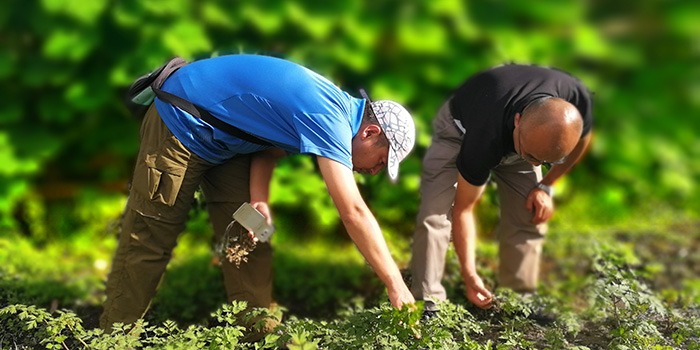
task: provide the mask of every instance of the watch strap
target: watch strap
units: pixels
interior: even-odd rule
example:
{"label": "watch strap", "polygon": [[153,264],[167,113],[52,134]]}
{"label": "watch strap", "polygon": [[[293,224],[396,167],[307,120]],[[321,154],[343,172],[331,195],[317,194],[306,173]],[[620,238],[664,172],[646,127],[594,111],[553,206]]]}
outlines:
{"label": "watch strap", "polygon": [[547,193],[550,197],[553,197],[554,193],[554,190],[552,186],[546,185],[540,182],[538,183],[537,183],[536,187],[542,190]]}

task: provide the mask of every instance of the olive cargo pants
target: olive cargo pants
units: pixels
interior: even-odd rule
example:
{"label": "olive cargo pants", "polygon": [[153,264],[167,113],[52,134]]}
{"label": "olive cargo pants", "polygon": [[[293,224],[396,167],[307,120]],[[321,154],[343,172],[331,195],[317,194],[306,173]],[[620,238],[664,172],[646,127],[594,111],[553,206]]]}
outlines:
{"label": "olive cargo pants", "polygon": [[[249,178],[250,156],[237,157],[221,165],[212,165],[188,150],[175,138],[162,121],[153,104],[146,114],[141,126],[141,142],[127,205],[123,216],[118,245],[106,286],[106,299],[100,321],[100,328],[110,329],[114,322],[129,324],[144,316],[160,282],[180,234],[184,230],[194,198],[195,191],[201,186],[205,196],[208,213],[217,239],[222,237],[234,211],[244,202],[249,200]],[[223,258],[222,267],[225,287],[228,301],[244,300],[252,307],[270,307],[272,300],[272,250],[270,245],[259,242],[255,250],[250,253],[247,263],[242,263],[239,268]]]}
{"label": "olive cargo pants", "polygon": [[[446,300],[446,292],[441,282],[444,273],[446,253],[452,237],[451,210],[455,198],[457,175],[456,160],[461,147],[462,133],[455,124],[449,108],[449,103],[445,103],[438,112],[433,122],[432,142],[423,160],[420,191],[421,199],[413,240],[411,266],[413,283],[410,289],[417,300],[426,300],[426,310],[435,310],[435,304],[430,300],[441,301]],[[495,232],[499,242],[499,270],[498,277],[499,285],[523,292],[535,290],[538,279],[540,257],[544,235],[547,228],[545,224],[535,226],[531,223],[532,215],[524,206],[527,196],[540,180],[542,176],[540,167],[535,167],[513,154],[502,159],[500,164],[490,171],[496,183],[500,206],[500,220]]]}

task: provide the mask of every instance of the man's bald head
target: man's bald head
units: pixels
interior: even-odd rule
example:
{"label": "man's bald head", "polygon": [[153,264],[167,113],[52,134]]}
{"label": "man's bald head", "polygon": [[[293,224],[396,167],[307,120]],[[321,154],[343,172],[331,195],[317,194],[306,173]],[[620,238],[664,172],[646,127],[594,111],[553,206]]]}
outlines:
{"label": "man's bald head", "polygon": [[572,152],[582,135],[583,120],[577,108],[567,101],[560,98],[550,97],[544,97],[534,101],[525,108],[520,116],[518,128],[521,128],[520,143],[534,158],[548,162],[555,162],[562,159]]}

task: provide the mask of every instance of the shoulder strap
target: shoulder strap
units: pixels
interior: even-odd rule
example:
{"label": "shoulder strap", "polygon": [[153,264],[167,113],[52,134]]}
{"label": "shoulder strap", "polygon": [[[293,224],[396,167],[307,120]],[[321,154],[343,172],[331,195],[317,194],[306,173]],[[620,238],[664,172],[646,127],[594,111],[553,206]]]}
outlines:
{"label": "shoulder strap", "polygon": [[252,143],[267,146],[273,146],[272,144],[257,137],[219,119],[214,116],[206,110],[193,104],[193,103],[178,96],[162,90],[158,88],[153,88],[154,91],[157,97],[164,101],[169,103],[187,112],[194,116],[203,120],[209,124],[229,134]]}

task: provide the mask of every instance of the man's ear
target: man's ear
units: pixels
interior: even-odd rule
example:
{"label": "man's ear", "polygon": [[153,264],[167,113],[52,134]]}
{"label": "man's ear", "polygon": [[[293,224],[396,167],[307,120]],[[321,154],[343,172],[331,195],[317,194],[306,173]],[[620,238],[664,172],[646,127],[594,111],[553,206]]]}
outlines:
{"label": "man's ear", "polygon": [[516,113],[514,119],[514,125],[517,129],[518,125],[519,127],[521,115],[520,113]]}
{"label": "man's ear", "polygon": [[367,125],[363,131],[362,136],[363,134],[363,139],[367,138],[372,136],[381,134],[382,131],[379,125],[373,124],[369,124],[371,125]]}

